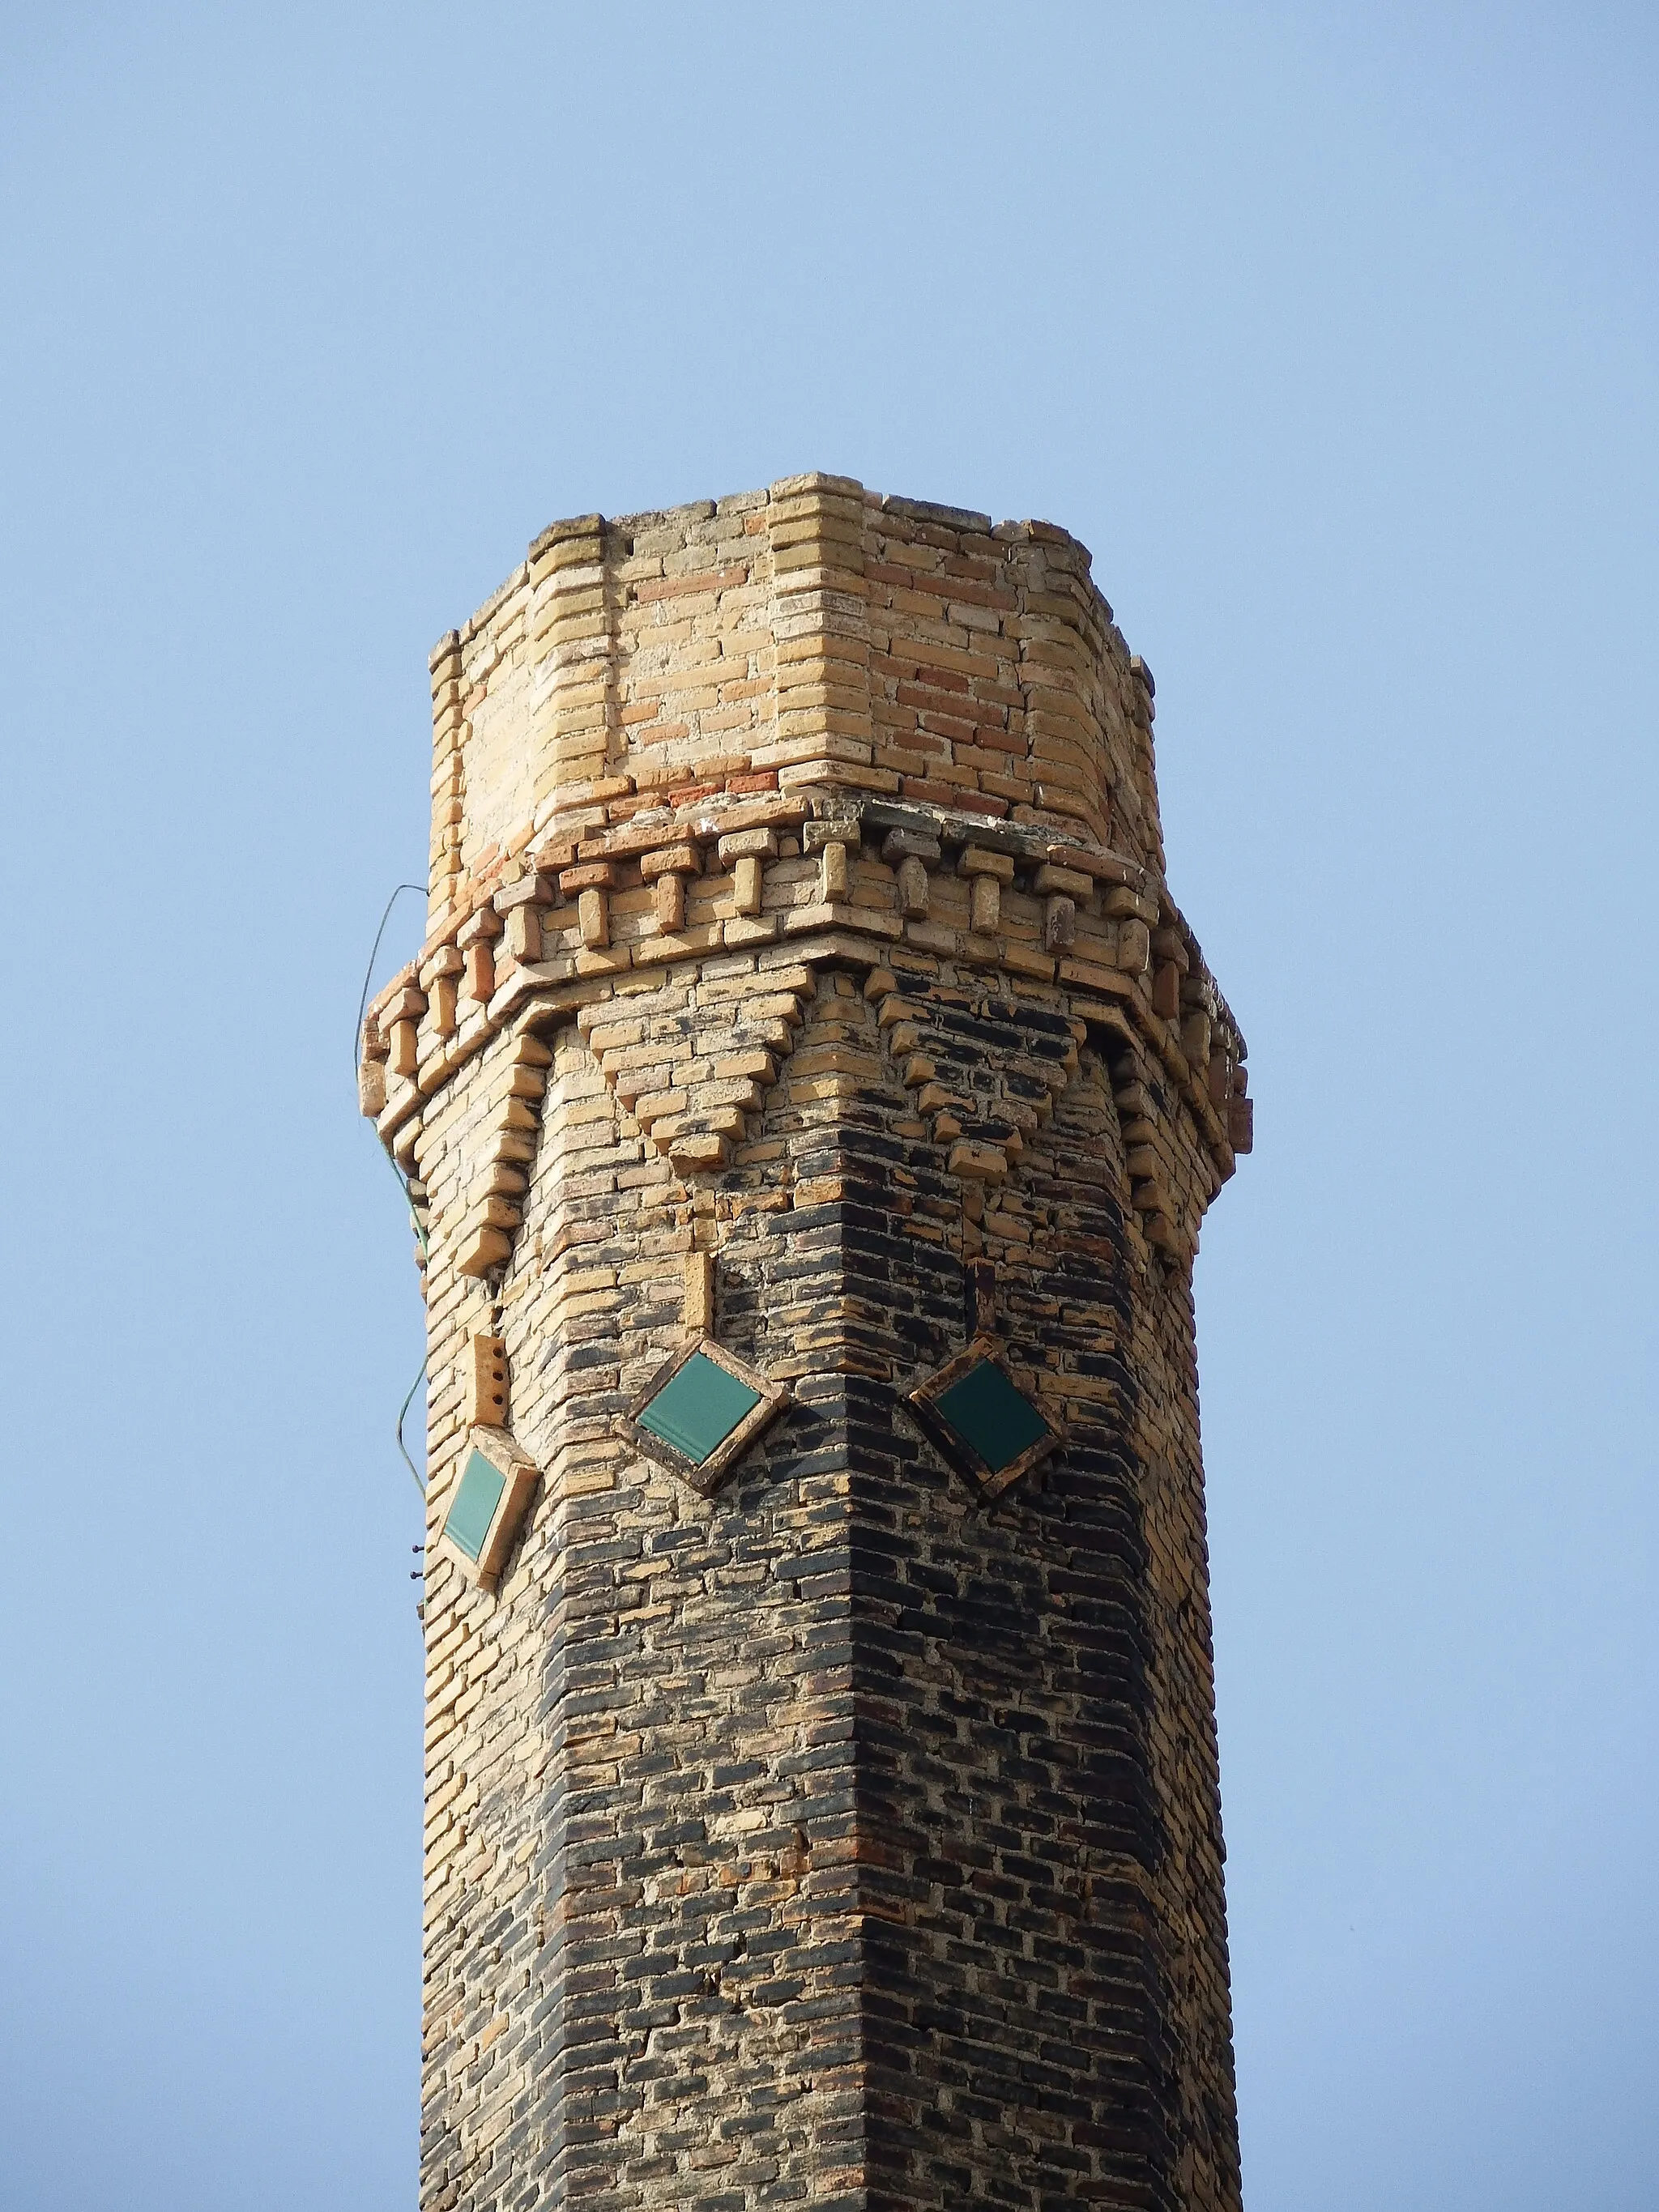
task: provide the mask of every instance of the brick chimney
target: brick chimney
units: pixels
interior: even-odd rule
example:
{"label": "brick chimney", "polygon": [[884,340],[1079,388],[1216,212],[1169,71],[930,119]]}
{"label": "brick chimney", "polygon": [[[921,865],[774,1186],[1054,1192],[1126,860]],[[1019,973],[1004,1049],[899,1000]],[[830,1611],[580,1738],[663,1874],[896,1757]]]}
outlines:
{"label": "brick chimney", "polygon": [[428,939],[364,1025],[362,1102],[407,1178],[420,1226],[428,1348],[423,2212],[747,2212],[762,2208],[1237,2212],[1239,2187],[1191,1277],[1202,1213],[1250,1142],[1243,1038],[1165,883],[1153,763],[1153,689],[1065,531],[875,494],[817,474],[658,514],[562,521],[432,661],[435,741]]}

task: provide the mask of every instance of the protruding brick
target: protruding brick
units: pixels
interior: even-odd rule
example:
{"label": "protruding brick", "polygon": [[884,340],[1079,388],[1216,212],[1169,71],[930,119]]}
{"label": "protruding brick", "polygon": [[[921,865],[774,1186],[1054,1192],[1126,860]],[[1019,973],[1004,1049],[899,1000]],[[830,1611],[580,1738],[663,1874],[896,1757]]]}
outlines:
{"label": "protruding brick", "polygon": [[677,932],[684,927],[685,915],[685,877],[673,872],[658,875],[653,885],[653,904],[659,928],[665,932]]}
{"label": "protruding brick", "polygon": [[743,857],[736,861],[733,871],[733,903],[738,915],[753,916],[761,911],[763,891],[762,864],[758,857]]}
{"label": "protruding brick", "polygon": [[507,1346],[503,1336],[475,1333],[471,1339],[467,1376],[468,1393],[466,1419],[470,1425],[505,1426],[508,1417]]}
{"label": "protruding brick", "polygon": [[996,873],[975,873],[970,881],[970,927],[978,933],[994,933],[1000,924],[1001,884]]}
{"label": "protruding brick", "polygon": [[607,947],[610,942],[608,905],[605,892],[597,887],[580,890],[578,902],[579,932],[583,945],[592,950]]}
{"label": "protruding brick", "polygon": [[1001,884],[1012,884],[1014,874],[1014,860],[1010,854],[969,843],[961,853],[957,864],[959,872],[971,878],[989,879]]}
{"label": "protruding brick", "polygon": [[1119,924],[1116,939],[1116,965],[1127,974],[1139,975],[1147,972],[1151,959],[1149,933],[1145,923],[1138,921],[1128,921]]}
{"label": "protruding brick", "polygon": [[714,1264],[713,1255],[705,1251],[694,1251],[686,1257],[683,1316],[684,1327],[690,1331],[707,1333],[713,1328],[714,1314]]}
{"label": "protruding brick", "polygon": [[1071,946],[1077,939],[1077,915],[1075,900],[1068,896],[1051,896],[1044,902],[1043,942],[1046,947],[1052,951]]}
{"label": "protruding brick", "polygon": [[510,1256],[513,1241],[503,1229],[488,1225],[475,1228],[463,1243],[455,1262],[457,1272],[465,1277],[480,1276]]}

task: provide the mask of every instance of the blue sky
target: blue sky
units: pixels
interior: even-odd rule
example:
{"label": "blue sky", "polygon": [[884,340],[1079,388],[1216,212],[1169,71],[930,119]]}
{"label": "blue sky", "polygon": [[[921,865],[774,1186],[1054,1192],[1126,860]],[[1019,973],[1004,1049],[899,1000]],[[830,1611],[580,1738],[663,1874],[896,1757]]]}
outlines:
{"label": "blue sky", "polygon": [[1656,562],[1659,24],[1638,6],[698,7],[180,5],[0,9],[0,619],[6,638],[9,1042],[0,1079],[10,1262],[1,1282],[11,1571],[0,1614],[0,2196],[19,2212],[352,2212],[413,2203],[419,1906],[417,1502],[390,1431],[420,1355],[418,1303],[395,1189],[355,1112],[347,1056],[364,959],[387,890],[425,864],[428,647],[485,596],[549,519],[714,495],[817,465],[895,491],[1065,523],[1155,674],[1170,877],[1249,1036],[1259,1146],[1207,1225],[1198,1279],[1247,2201],[1252,2212],[1638,2212],[1659,2162],[1653,1385]]}

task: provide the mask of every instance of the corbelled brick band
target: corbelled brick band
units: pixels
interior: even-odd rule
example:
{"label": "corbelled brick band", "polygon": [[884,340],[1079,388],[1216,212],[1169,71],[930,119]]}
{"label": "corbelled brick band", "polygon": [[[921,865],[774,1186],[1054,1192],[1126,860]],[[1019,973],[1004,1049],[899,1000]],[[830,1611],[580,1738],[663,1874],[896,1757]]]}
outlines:
{"label": "corbelled brick band", "polygon": [[[663,514],[556,524],[487,606],[434,653],[434,763],[429,938],[365,1024],[362,1103],[407,1176],[421,1230],[429,1350],[423,2212],[720,2208],[1123,2207],[1231,2212],[1240,2202],[1190,1268],[1203,1211],[1250,1140],[1242,1038],[1164,881],[1147,672],[1127,651],[1072,538],[814,476]],[[635,1425],[657,1376],[701,1342],[755,1424],[700,1482]],[[1036,1448],[997,1475],[950,1445],[927,1386],[972,1369],[982,1352]],[[522,1517],[460,1546],[446,1521],[480,1429],[489,1465],[538,1469]]]}

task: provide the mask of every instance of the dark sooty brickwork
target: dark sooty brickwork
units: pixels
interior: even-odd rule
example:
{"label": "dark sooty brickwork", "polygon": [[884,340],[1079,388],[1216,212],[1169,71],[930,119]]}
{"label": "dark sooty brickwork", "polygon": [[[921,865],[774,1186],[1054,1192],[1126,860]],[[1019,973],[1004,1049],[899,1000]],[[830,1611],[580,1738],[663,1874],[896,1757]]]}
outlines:
{"label": "dark sooty brickwork", "polygon": [[[793,1381],[801,1401],[718,1498],[704,1504],[643,1460],[602,1488],[628,1387],[611,1307],[545,1332],[533,1290],[505,1305],[520,1428],[557,1474],[506,1607],[479,1617],[501,1720],[494,1788],[473,1822],[524,1875],[508,1897],[462,1900],[432,1967],[447,1982],[451,2034],[431,2053],[504,2090],[499,2130],[465,2137],[451,2072],[439,2069],[427,2149],[430,2206],[598,2205],[1170,2206],[1236,2201],[1219,1844],[1187,1276],[1125,1230],[1123,1151],[1107,1059],[1053,1018],[901,978],[907,999],[1012,1061],[1034,1018],[1079,1064],[985,1223],[1001,1333],[1037,1369],[1065,1446],[1030,1481],[987,1504],[935,1454],[897,1402],[904,1389],[962,1346],[969,1324],[963,1261],[943,1231],[957,1203],[854,978],[826,975],[752,1150],[708,1194],[727,1220],[716,1317],[732,1348]],[[526,1225],[538,1286],[570,1261],[622,1275],[650,1237],[651,1212],[618,1210],[617,1180],[644,1164],[608,1115],[544,1141]],[[569,1027],[556,1032],[551,1102],[602,1089]],[[631,1316],[639,1337],[672,1340],[673,1297]],[[814,1099],[813,1071],[833,1059],[841,1084]],[[1178,1421],[1148,1432],[1147,1401]]]}

